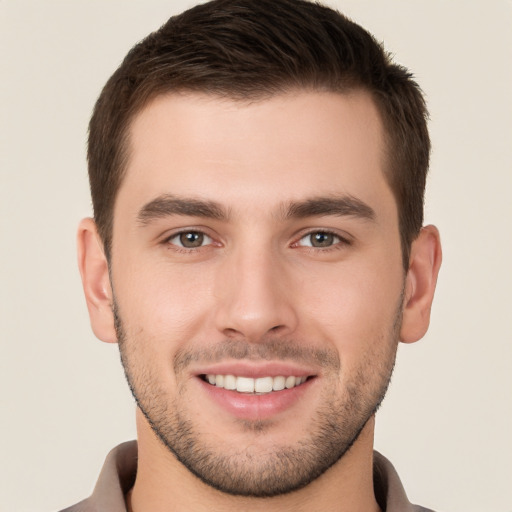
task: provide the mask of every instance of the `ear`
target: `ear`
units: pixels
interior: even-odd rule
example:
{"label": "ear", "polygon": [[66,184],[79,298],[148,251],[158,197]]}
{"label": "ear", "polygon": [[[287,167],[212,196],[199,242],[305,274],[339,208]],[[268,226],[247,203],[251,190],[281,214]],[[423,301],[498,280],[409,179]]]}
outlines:
{"label": "ear", "polygon": [[86,218],[80,222],[77,235],[78,263],[92,328],[96,337],[105,342],[112,343],[116,342],[117,338],[114,325],[114,318],[112,309],[113,297],[108,268],[108,262],[105,255],[102,242],[98,233],[94,219]]}
{"label": "ear", "polygon": [[442,259],[442,253],[439,233],[436,227],[431,225],[422,228],[417,238],[412,243],[408,270],[405,283],[405,292],[402,323],[400,334],[400,341],[407,343],[412,343],[422,338],[427,331],[429,325],[431,308],[438,275]]}

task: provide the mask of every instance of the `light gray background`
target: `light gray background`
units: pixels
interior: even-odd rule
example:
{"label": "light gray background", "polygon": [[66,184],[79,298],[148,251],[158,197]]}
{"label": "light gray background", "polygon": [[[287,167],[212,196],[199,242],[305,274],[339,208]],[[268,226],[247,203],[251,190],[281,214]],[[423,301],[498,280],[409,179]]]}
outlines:
{"label": "light gray background", "polygon": [[[91,333],[75,260],[75,229],[80,217],[90,214],[85,158],[86,127],[92,106],[103,84],[133,44],[194,1],[62,0],[0,0],[0,104],[0,228],[1,336],[0,359],[0,511],[47,511],[59,509],[89,495],[108,449],[134,436],[134,407],[118,362],[117,347],[98,342]],[[439,226],[444,241],[444,260],[429,334],[419,343],[401,348],[392,387],[377,420],[376,447],[394,461],[412,501],[442,511],[511,511],[512,453],[512,324],[512,206],[512,100],[512,4],[509,0],[473,1],[380,1],[329,1],[370,30],[416,75],[428,98],[434,149],[427,197],[426,220]]]}

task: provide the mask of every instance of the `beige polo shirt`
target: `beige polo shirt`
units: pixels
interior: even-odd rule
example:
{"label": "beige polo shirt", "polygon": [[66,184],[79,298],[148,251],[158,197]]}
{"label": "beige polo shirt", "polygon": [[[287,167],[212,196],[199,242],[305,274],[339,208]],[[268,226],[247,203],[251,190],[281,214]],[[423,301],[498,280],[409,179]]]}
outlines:
{"label": "beige polo shirt", "polygon": [[[127,512],[125,500],[125,495],[133,486],[135,479],[137,464],[137,441],[130,441],[122,444],[113,449],[107,457],[91,497],[61,511],[62,512]],[[374,452],[374,486],[377,500],[384,512],[434,512],[430,510],[410,503],[398,476],[392,464],[384,457],[377,452]]]}

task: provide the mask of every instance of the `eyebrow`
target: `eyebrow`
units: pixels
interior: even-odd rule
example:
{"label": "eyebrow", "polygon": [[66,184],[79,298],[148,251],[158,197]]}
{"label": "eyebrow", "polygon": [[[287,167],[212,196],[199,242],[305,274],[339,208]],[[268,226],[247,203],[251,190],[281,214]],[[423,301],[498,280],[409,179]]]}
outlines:
{"label": "eyebrow", "polygon": [[137,218],[142,225],[146,225],[157,219],[175,215],[188,216],[206,218],[211,218],[224,221],[228,219],[228,211],[219,204],[213,201],[204,200],[193,198],[181,198],[171,195],[162,195],[149,202],[142,207],[139,212]]}
{"label": "eyebrow", "polygon": [[364,220],[374,221],[376,217],[375,211],[370,206],[359,199],[349,195],[340,196],[317,197],[297,202],[291,202],[285,210],[285,218],[302,218],[318,216],[348,216],[358,218]]}
{"label": "eyebrow", "polygon": [[[162,195],[147,203],[140,209],[137,218],[140,224],[146,225],[158,219],[176,215],[215,219],[222,221],[227,221],[229,217],[229,211],[217,202],[213,201],[194,198],[177,197],[172,195]],[[342,196],[316,197],[300,201],[292,201],[282,206],[282,219],[296,219],[319,216],[348,216],[371,221],[375,221],[375,211],[368,205],[362,201],[350,195]]]}

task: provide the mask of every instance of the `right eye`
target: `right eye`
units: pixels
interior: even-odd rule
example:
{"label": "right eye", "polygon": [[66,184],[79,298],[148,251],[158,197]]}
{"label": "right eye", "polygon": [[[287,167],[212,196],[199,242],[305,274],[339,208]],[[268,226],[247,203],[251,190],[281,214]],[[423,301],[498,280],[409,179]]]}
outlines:
{"label": "right eye", "polygon": [[298,245],[309,247],[318,248],[326,248],[331,247],[335,245],[341,241],[340,237],[331,232],[323,231],[315,231],[317,232],[312,232],[303,237],[299,240]]}
{"label": "right eye", "polygon": [[166,242],[177,246],[178,247],[186,249],[194,249],[209,245],[214,241],[211,238],[203,232],[190,230],[191,231],[185,231],[175,234],[169,238],[168,238]]}

